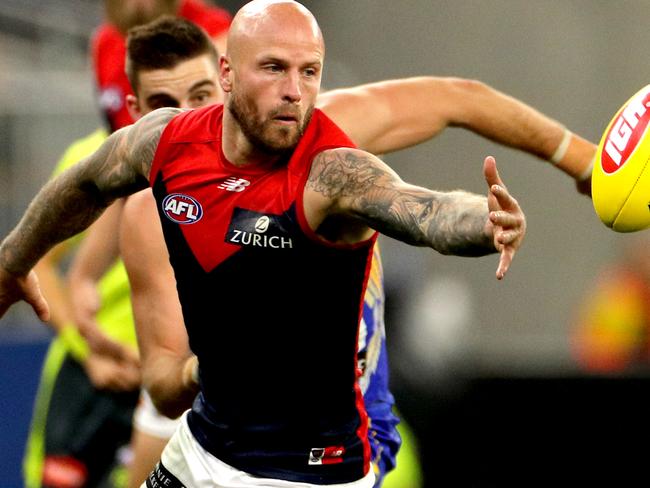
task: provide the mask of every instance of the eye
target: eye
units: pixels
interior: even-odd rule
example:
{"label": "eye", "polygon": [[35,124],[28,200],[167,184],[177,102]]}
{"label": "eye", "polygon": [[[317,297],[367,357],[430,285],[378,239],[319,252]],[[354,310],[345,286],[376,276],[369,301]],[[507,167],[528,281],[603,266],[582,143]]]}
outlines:
{"label": "eye", "polygon": [[280,65],[276,64],[268,64],[263,67],[264,70],[273,73],[279,73],[282,71],[282,67]]}
{"label": "eye", "polygon": [[206,92],[207,91],[203,91],[192,95],[191,99],[192,103],[197,104],[201,104],[207,102],[210,97],[210,93]]}
{"label": "eye", "polygon": [[314,68],[308,68],[303,71],[304,75],[308,77],[313,77],[317,76],[318,72],[318,70]]}
{"label": "eye", "polygon": [[176,108],[179,107],[179,102],[171,97],[165,96],[155,96],[151,97],[147,100],[147,104],[150,110],[154,110],[159,108],[168,107],[172,107]]}

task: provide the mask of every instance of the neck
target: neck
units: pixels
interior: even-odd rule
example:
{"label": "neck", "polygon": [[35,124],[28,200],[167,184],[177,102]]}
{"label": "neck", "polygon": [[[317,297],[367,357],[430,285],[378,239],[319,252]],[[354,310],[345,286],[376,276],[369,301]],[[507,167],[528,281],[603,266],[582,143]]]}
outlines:
{"label": "neck", "polygon": [[236,166],[261,165],[266,165],[271,166],[284,157],[281,154],[273,155],[256,147],[245,135],[236,119],[235,119],[224,105],[223,117],[222,151],[229,162]]}

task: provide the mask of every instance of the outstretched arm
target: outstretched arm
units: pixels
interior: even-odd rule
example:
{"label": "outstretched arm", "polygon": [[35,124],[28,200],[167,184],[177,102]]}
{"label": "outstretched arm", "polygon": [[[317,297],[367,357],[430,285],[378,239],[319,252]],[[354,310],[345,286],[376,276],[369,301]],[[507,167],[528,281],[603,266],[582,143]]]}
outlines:
{"label": "outstretched arm", "polygon": [[[323,93],[318,97],[318,106],[342,128],[360,148],[375,154],[388,153],[427,141],[449,126],[463,127],[498,143],[524,151],[550,162],[579,182],[590,178],[590,166],[596,151],[594,144],[566,130],[563,125],[526,104],[479,81],[447,77],[416,77],[372,83]],[[587,185],[583,185],[582,192],[588,194]]]}
{"label": "outstretched arm", "polygon": [[[526,227],[525,217],[517,202],[508,192],[498,175],[494,158],[487,157],[484,164],[484,175],[489,188],[488,198],[462,191],[440,192],[408,184],[402,181],[397,174],[378,158],[368,153],[353,149],[337,149],[323,152],[314,159],[305,192],[305,206],[308,220],[314,228],[329,227],[326,219],[341,217],[359,221],[380,232],[412,245],[431,247],[441,253],[465,256],[479,256],[496,252],[501,252],[501,260],[497,272],[497,278],[503,278],[516,251],[522,242]],[[351,233],[356,240],[365,237],[363,229]],[[339,235],[353,227],[348,220],[347,226],[340,226]]]}
{"label": "outstretched arm", "polygon": [[125,205],[120,227],[120,251],[129,276],[131,286],[132,302],[141,357],[143,383],[160,412],[172,418],[179,416],[185,409],[189,408],[198,390],[195,373],[197,366],[196,357],[191,354],[181,308],[177,294],[175,277],[169,259],[151,190],[145,190],[128,198]]}
{"label": "outstretched arm", "polygon": [[148,174],[161,133],[169,120],[179,112],[175,109],[160,109],[142,118],[135,124],[122,129],[111,135],[95,153],[46,184],[31,203],[18,225],[0,245],[0,318],[12,303],[23,298],[32,305],[40,318],[46,320],[48,316],[47,306],[40,292],[37,279],[30,271],[37,261],[54,245],[83,230],[91,224],[113,200],[146,187]]}

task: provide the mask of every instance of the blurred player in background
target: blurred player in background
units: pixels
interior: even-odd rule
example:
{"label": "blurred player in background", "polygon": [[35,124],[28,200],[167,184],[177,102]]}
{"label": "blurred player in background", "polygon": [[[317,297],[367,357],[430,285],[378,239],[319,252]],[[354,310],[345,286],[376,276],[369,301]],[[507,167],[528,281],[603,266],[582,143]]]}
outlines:
{"label": "blurred player in background", "polygon": [[588,371],[599,373],[615,373],[639,371],[646,371],[650,365],[650,252],[650,231],[625,236],[625,240],[619,241],[619,253],[616,260],[606,265],[600,272],[596,281],[588,290],[578,310],[572,340],[575,357],[581,367]]}
{"label": "blurred player in background", "polygon": [[[68,486],[120,486],[124,484],[123,464],[129,457],[126,447],[130,439],[132,413],[136,401],[140,378],[127,277],[121,262],[97,263],[105,271],[92,288],[80,286],[74,291],[85,297],[70,297],[61,274],[62,267],[82,238],[78,236],[51,249],[36,267],[44,293],[50,303],[52,314],[51,324],[57,334],[48,351],[44,365],[34,410],[24,463],[25,484],[28,488]],[[124,33],[131,27],[168,13],[194,19],[207,30],[216,44],[224,43],[231,17],[228,12],[198,0],[105,0],[106,22],[97,29],[92,40],[93,67],[104,113],[112,130],[130,123],[124,96],[115,104],[115,94],[130,89],[124,70],[125,44]],[[54,173],[58,174],[95,151],[108,136],[108,130],[99,129],[88,136],[73,143],[63,156]],[[71,307],[72,300],[83,307]]]}
{"label": "blurred player in background", "polygon": [[98,27],[92,38],[92,53],[93,67],[100,105],[111,132],[134,122],[125,103],[125,96],[134,94],[125,73],[125,60],[126,50],[125,37],[130,28],[147,23],[165,14],[177,16],[192,21],[204,29],[213,40],[220,52],[225,52],[226,39],[231,17],[230,12],[200,0],[105,0],[105,9],[107,22]]}

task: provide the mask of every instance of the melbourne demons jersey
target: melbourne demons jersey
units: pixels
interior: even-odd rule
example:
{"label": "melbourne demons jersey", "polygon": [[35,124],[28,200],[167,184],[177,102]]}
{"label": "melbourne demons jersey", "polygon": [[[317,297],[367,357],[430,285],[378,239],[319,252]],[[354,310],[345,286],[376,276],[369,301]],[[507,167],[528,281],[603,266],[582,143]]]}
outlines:
{"label": "melbourne demons jersey", "polygon": [[343,483],[363,478],[369,467],[368,423],[358,382],[357,353],[358,329],[375,238],[352,245],[334,244],[321,239],[307,224],[303,208],[303,192],[314,155],[334,147],[353,147],[352,142],[320,111],[316,109],[294,153],[275,165],[234,166],[223,156],[221,139],[223,106],[217,105],[182,113],[171,120],[163,133],[153,163],[150,178],[159,211],[192,350],[199,358],[201,391],[187,419],[191,430],[201,446],[229,465],[258,476],[321,484]]}

